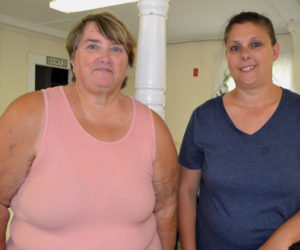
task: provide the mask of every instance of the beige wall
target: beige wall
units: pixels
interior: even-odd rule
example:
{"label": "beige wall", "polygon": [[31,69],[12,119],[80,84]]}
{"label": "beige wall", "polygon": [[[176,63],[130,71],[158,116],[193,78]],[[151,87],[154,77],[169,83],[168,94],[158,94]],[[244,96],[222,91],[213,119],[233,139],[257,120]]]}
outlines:
{"label": "beige wall", "polygon": [[6,30],[0,28],[0,116],[3,112],[9,103],[17,97],[27,92],[28,76],[28,55],[30,54],[45,55],[63,58],[68,58],[67,53],[64,48],[64,42],[54,40],[39,38],[34,36],[26,35]]}
{"label": "beige wall", "polygon": [[[211,97],[213,92],[213,86],[216,60],[221,52],[222,54],[222,43],[218,41],[206,41],[204,42],[176,44],[167,46],[167,78],[166,101],[166,110],[165,119],[170,129],[177,148],[179,148],[182,137],[192,111],[200,104]],[[193,77],[193,69],[198,68],[198,77]]]}

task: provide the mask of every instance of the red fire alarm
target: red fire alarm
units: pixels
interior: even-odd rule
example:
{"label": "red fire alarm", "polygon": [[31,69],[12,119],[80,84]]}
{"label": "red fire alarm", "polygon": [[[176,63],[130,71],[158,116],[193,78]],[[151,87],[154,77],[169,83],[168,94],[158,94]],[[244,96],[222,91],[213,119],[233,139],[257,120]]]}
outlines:
{"label": "red fire alarm", "polygon": [[193,71],[193,76],[196,77],[198,76],[198,68],[194,68]]}

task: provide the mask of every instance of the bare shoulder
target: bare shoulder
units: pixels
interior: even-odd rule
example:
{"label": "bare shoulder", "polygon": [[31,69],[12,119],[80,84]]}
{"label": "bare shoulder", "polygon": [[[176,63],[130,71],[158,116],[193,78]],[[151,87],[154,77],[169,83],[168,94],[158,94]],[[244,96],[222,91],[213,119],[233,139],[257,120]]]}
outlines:
{"label": "bare shoulder", "polygon": [[16,123],[19,122],[28,122],[33,120],[42,116],[44,112],[44,100],[42,92],[38,91],[39,92],[33,92],[25,94],[15,100],[11,103],[3,114],[0,118],[1,125],[8,122],[12,124],[10,125],[22,125],[22,123]]}
{"label": "bare shoulder", "polygon": [[18,98],[12,102],[4,113],[0,118],[0,145],[3,146],[4,140],[7,146],[12,141],[16,142],[21,141],[25,145],[27,141],[33,146],[35,141],[39,136],[42,128],[44,116],[44,100],[42,92],[39,91],[37,92],[28,93]]}
{"label": "bare shoulder", "polygon": [[170,156],[171,160],[178,162],[177,161],[177,154],[173,139],[171,134],[166,124],[163,120],[156,112],[152,111],[154,121],[156,136],[156,144],[158,151],[157,153],[159,157],[160,152],[163,156],[166,153]]}
{"label": "bare shoulder", "polygon": [[152,111],[154,122],[156,133],[159,140],[160,135],[161,136],[165,139],[172,142],[173,143],[172,137],[170,132],[165,122],[156,112]]}
{"label": "bare shoulder", "polygon": [[2,203],[8,203],[8,201],[23,181],[35,157],[42,131],[44,116],[44,104],[43,95],[40,91],[23,95],[12,102],[0,118],[0,185],[0,198]]}
{"label": "bare shoulder", "polygon": [[[27,112],[35,113],[35,111],[42,111],[44,108],[44,102],[43,93],[40,91],[35,91],[37,92],[33,92],[27,93],[19,97],[13,101],[11,103],[7,108],[3,115],[2,114],[1,118],[6,115],[9,114],[16,114],[16,112],[19,112],[19,114],[28,114]],[[23,112],[25,111],[26,113]]]}
{"label": "bare shoulder", "polygon": [[4,113],[0,118],[0,135],[4,136],[8,134],[12,137],[14,135],[21,139],[29,138],[33,136],[38,133],[41,126],[43,122],[44,110],[44,101],[42,92],[39,91],[37,92],[28,93],[18,98],[12,102]]}

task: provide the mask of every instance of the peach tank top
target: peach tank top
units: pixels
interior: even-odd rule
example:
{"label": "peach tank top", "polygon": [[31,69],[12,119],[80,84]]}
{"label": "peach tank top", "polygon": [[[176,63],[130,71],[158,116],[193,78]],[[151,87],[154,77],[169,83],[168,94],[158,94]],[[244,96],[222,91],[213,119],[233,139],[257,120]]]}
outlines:
{"label": "peach tank top", "polygon": [[156,221],[153,213],[155,198],[152,182],[153,172],[153,164],[155,157],[155,132],[153,118],[149,108],[132,98],[133,116],[130,127],[125,136],[118,141],[110,142],[103,142],[96,139],[89,134],[81,127],[72,110],[62,87],[54,87],[43,91],[45,103],[45,122],[44,131],[39,151],[27,178],[12,201],[11,207],[15,215],[11,225],[11,236],[7,244],[7,250],[99,250],[116,250],[120,249],[129,250],[140,250],[144,249],[155,250],[161,249],[161,244],[156,228]]}

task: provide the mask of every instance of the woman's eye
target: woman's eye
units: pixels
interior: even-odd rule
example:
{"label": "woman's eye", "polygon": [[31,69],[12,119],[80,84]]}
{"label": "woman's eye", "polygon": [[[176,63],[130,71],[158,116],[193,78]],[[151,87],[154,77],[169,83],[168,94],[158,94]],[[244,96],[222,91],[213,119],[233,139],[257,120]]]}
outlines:
{"label": "woman's eye", "polygon": [[253,42],[252,45],[252,47],[260,47],[261,45],[261,43],[259,42]]}
{"label": "woman's eye", "polygon": [[119,47],[113,47],[111,48],[113,52],[120,52],[123,50]]}
{"label": "woman's eye", "polygon": [[89,46],[88,44],[88,48],[94,50],[98,48],[98,46],[94,44],[90,44]]}
{"label": "woman's eye", "polygon": [[233,45],[235,46],[231,46],[230,49],[232,51],[236,51],[240,48],[239,47],[238,45]]}

